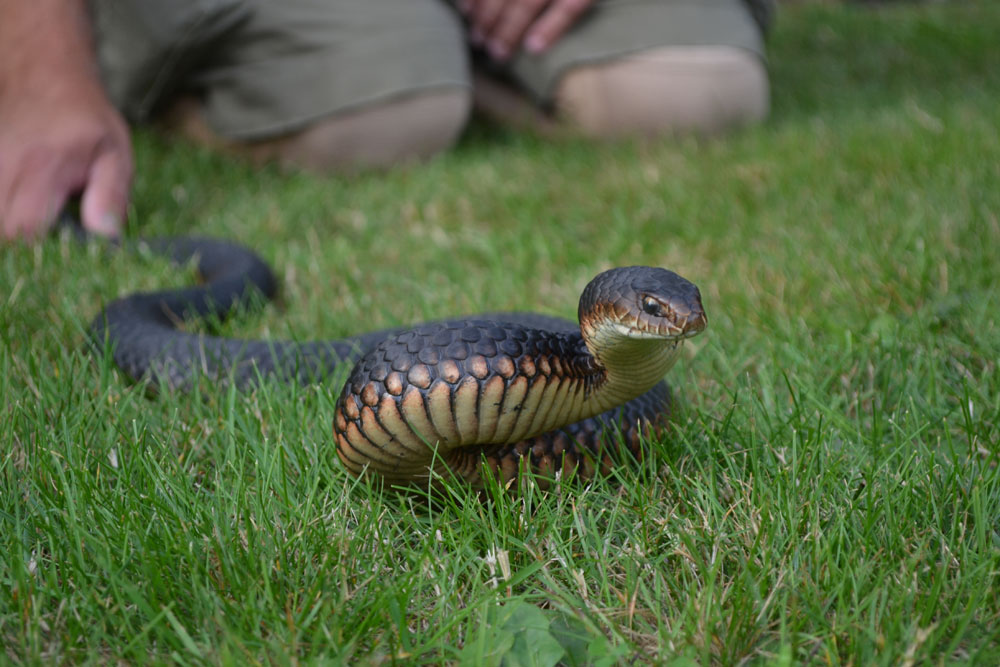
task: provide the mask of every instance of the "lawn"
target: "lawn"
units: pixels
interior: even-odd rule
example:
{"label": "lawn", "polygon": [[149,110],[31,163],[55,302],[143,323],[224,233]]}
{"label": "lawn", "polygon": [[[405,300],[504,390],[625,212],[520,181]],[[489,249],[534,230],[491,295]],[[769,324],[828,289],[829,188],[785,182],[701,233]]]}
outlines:
{"label": "lawn", "polygon": [[151,398],[84,346],[86,326],[104,302],[129,291],[190,282],[194,274],[155,258],[59,239],[0,250],[0,659],[15,662],[480,662],[485,664],[738,663],[928,664],[1000,661],[1000,78],[1000,2],[874,5],[806,4],[785,7],[770,43],[774,111],[766,125],[720,139],[598,145],[575,139],[546,140],[480,123],[454,152],[421,167],[333,179],[255,169],[142,132],[137,137],[133,233],[152,235],[194,232],[237,239],[262,252],[283,281],[280,301],[222,326],[228,336],[311,339],[488,309],[531,309],[572,317],[581,287],[602,268],[639,263],[670,267],[700,285],[710,322],[669,375],[681,405],[673,427],[652,443],[647,461],[599,482],[479,496],[457,485],[432,502],[350,478],[335,458],[330,425],[339,382],[301,388],[270,384],[245,395],[222,387]]}

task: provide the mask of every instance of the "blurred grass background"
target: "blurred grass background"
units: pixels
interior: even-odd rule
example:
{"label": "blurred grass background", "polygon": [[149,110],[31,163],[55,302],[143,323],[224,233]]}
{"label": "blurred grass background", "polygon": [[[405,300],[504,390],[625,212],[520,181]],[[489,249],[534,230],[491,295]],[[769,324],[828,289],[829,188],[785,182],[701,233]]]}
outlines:
{"label": "blurred grass background", "polygon": [[551,141],[479,122],[450,154],[418,167],[332,178],[257,169],[142,131],[136,137],[137,172],[131,234],[200,234],[238,239],[262,253],[282,278],[281,301],[222,327],[228,335],[309,339],[488,309],[532,309],[572,317],[583,285],[602,268],[640,263],[670,267],[700,285],[711,323],[670,376],[682,405],[675,429],[656,442],[647,464],[591,486],[480,499],[460,488],[434,506],[351,480],[335,461],[329,423],[338,385],[304,388],[269,386],[246,397],[225,391],[150,399],[84,348],[84,328],[105,301],[137,289],[188,283],[194,277],[159,260],[53,238],[37,245],[5,248],[0,258],[0,639],[11,662],[72,661],[286,662],[331,660],[577,663],[654,662],[990,663],[999,660],[997,578],[1000,567],[998,252],[1000,241],[1000,4],[985,1],[886,5],[797,4],[784,6],[769,45],[773,110],[767,124],[728,137],[600,144],[570,139]]}

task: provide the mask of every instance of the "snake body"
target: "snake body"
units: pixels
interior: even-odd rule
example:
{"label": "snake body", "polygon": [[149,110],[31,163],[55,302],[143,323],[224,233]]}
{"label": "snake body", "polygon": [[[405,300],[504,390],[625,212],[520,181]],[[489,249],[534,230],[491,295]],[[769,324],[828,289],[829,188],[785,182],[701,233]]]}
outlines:
{"label": "snake body", "polygon": [[579,308],[580,325],[536,313],[491,313],[465,319],[433,321],[406,329],[386,329],[337,340],[306,342],[240,340],[179,331],[179,322],[201,318],[223,319],[256,295],[271,299],[277,284],[268,266],[248,249],[229,242],[199,238],[149,240],[152,249],[182,263],[195,258],[202,283],[193,287],[132,294],[109,303],[91,325],[92,342],[100,350],[108,349],[115,363],[132,379],[183,391],[203,375],[245,386],[272,375],[283,381],[321,381],[346,364],[353,366],[336,403],[333,428],[339,457],[351,474],[378,474],[393,483],[417,483],[436,473],[461,478],[476,486],[482,485],[483,461],[503,482],[514,478],[525,464],[548,476],[561,471],[587,477],[614,466],[624,451],[640,456],[642,436],[665,420],[670,404],[669,388],[661,379],[674,362],[684,339],[702,331],[707,322],[697,287],[673,272],[651,267],[622,267],[601,273],[584,289]]}

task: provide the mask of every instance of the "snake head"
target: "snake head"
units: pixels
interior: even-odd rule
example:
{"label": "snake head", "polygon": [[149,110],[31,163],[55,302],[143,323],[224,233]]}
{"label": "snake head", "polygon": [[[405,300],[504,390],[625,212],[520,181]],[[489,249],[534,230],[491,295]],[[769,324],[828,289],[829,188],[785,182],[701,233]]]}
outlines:
{"label": "snake head", "polygon": [[707,317],[704,310],[699,289],[692,283],[675,273],[664,269],[650,269],[632,283],[632,288],[638,300],[638,306],[641,311],[636,329],[642,332],[647,332],[655,337],[688,338],[702,332],[707,327]]}
{"label": "snake head", "polygon": [[612,331],[618,336],[633,339],[679,340],[697,335],[707,327],[707,319],[698,288],[692,283],[674,272],[660,268],[639,266],[612,269],[601,273],[590,282],[582,294],[579,309],[580,323],[586,329]]}

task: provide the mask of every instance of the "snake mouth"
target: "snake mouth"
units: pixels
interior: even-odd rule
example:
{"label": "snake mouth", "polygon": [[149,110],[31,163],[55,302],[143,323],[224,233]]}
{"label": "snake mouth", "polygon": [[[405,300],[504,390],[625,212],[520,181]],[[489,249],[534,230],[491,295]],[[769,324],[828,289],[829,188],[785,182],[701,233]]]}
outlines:
{"label": "snake mouth", "polygon": [[684,320],[679,326],[673,323],[660,324],[656,329],[642,328],[620,322],[613,323],[611,326],[615,333],[621,337],[636,340],[680,341],[700,334],[706,327],[705,319],[702,315]]}
{"label": "snake mouth", "polygon": [[697,332],[677,332],[661,333],[637,328],[622,324],[615,324],[610,327],[615,335],[623,339],[649,341],[657,341],[661,343],[672,343],[676,345],[688,338],[697,334]]}

